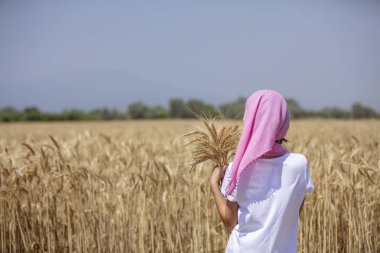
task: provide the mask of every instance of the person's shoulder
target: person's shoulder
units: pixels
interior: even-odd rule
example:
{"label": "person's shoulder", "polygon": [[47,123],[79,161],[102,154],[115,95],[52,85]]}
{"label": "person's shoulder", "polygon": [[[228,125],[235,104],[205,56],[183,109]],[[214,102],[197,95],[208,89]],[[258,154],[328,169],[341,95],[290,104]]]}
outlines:
{"label": "person's shoulder", "polygon": [[291,162],[300,166],[304,166],[308,164],[308,161],[305,155],[300,153],[289,153],[289,154],[286,159],[287,161]]}

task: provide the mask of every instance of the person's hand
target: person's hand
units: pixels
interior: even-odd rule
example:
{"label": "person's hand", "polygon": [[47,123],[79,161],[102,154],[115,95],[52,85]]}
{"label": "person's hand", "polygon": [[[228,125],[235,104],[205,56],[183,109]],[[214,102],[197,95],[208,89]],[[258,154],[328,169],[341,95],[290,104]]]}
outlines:
{"label": "person's hand", "polygon": [[215,186],[219,187],[220,184],[223,179],[224,176],[228,165],[225,165],[221,167],[216,166],[213,171],[211,175],[210,182],[211,187]]}

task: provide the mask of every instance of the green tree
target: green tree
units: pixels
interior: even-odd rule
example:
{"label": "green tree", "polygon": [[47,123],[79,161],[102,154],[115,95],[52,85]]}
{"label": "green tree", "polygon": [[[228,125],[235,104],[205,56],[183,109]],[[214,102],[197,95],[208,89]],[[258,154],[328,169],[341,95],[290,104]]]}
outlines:
{"label": "green tree", "polygon": [[244,97],[239,97],[238,99],[233,102],[229,103],[226,103],[219,106],[221,112],[225,117],[233,119],[242,119],[244,114],[245,104],[246,98]]}
{"label": "green tree", "polygon": [[150,114],[150,109],[148,106],[141,102],[137,102],[130,104],[128,107],[128,115],[133,119],[142,119],[149,118]]}
{"label": "green tree", "polygon": [[16,109],[12,107],[8,106],[9,107],[5,107],[0,110],[0,121],[8,122],[12,121],[16,121],[20,120],[21,117],[21,113]]}
{"label": "green tree", "polygon": [[304,111],[296,100],[291,98],[286,98],[286,103],[287,101],[288,108],[290,115],[290,117],[296,119],[296,118],[300,118],[306,116],[306,115],[305,111]]}
{"label": "green tree", "polygon": [[114,108],[112,109],[106,108],[108,107],[103,107],[103,108],[95,110],[96,111],[89,111],[91,112],[87,113],[86,118],[93,118],[103,120],[107,120],[124,119],[126,118],[126,114],[121,112]]}
{"label": "green tree", "polygon": [[24,109],[24,114],[23,116],[24,120],[29,121],[38,121],[42,120],[42,115],[40,111],[37,107],[28,107]]}
{"label": "green tree", "polygon": [[156,106],[151,108],[150,107],[149,118],[158,119],[168,118],[169,116],[169,112],[164,108],[160,106]]}
{"label": "green tree", "polygon": [[68,119],[66,118],[64,113],[43,113],[42,115],[42,119],[40,120],[47,121],[63,121]]}
{"label": "green tree", "polygon": [[350,116],[350,112],[342,110],[342,109],[335,107],[325,107],[320,113],[321,116],[327,118],[349,118]]}
{"label": "green tree", "polygon": [[171,98],[169,102],[169,113],[172,118],[184,118],[186,115],[186,105],[184,101],[182,99],[178,98]]}
{"label": "green tree", "polygon": [[76,121],[83,120],[85,115],[85,113],[80,110],[76,109],[71,109],[63,112],[64,118],[67,120],[72,121]]}
{"label": "green tree", "polygon": [[213,117],[218,115],[219,114],[218,112],[213,105],[206,103],[199,99],[191,99],[186,103],[187,107],[187,111],[185,113],[185,118],[193,118],[197,116],[195,115],[205,115]]}
{"label": "green tree", "polygon": [[351,110],[351,116],[358,119],[361,118],[373,118],[378,116],[376,112],[371,108],[363,105],[359,103],[356,103],[352,105]]}

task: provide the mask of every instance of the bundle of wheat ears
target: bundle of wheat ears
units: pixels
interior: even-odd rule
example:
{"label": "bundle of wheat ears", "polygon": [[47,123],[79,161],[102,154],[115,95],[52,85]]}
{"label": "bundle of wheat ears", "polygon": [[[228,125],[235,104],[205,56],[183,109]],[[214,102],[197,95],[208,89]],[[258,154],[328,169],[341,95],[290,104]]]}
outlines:
{"label": "bundle of wheat ears", "polygon": [[235,153],[241,132],[239,125],[229,122],[226,120],[217,120],[204,117],[199,118],[202,124],[183,136],[185,136],[188,140],[187,145],[191,147],[191,151],[193,160],[191,164],[191,172],[199,164],[209,160],[213,161],[218,166],[222,166],[229,163],[232,159]]}

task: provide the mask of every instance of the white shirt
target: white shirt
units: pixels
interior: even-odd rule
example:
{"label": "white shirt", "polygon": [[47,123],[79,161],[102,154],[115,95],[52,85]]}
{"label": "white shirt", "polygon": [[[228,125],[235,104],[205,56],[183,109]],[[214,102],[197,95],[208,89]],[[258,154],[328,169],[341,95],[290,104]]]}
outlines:
{"label": "white shirt", "polygon": [[[297,241],[299,210],[301,204],[307,192],[314,191],[314,186],[311,179],[308,162],[303,154],[288,153],[283,156],[271,159],[259,159],[247,167],[241,174],[234,192],[227,198],[231,201],[235,201],[239,204],[238,215],[238,223],[233,230],[229,238],[225,253],[233,253],[297,253]],[[228,183],[230,179],[229,174],[232,163],[230,163],[227,169],[222,185],[221,191],[224,195]]]}

